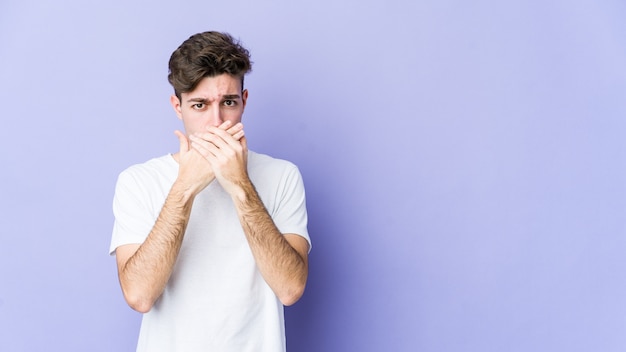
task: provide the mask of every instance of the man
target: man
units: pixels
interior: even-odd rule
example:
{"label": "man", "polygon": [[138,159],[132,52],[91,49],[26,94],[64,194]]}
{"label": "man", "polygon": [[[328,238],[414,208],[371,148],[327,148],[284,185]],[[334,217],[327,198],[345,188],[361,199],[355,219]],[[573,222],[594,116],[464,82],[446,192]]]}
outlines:
{"label": "man", "polygon": [[137,351],[285,351],[283,306],[295,303],[303,295],[308,273],[308,253],[310,248],[303,182],[298,169],[291,163],[249,151],[241,120],[249,93],[244,87],[244,76],[252,69],[248,51],[226,33],[206,32],[191,36],[170,57],[168,78],[174,89],[170,101],[186,132],[176,131],[180,146],[179,151],[131,167],[121,173],[117,183],[113,205],[115,219],[110,252],[116,255],[120,285],[127,303],[135,310],[144,313]]}

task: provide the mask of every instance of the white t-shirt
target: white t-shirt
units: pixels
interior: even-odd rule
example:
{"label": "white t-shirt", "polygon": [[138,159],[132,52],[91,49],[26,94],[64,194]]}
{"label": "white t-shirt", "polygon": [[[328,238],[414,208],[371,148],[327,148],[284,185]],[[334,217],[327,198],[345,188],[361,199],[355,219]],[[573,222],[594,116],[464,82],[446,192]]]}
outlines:
{"label": "white t-shirt", "polygon": [[[285,340],[283,306],[259,272],[239,221],[233,202],[217,181],[213,181],[209,186],[196,196],[179,255],[172,274],[162,295],[143,318],[137,350],[153,352],[182,352],[205,351],[234,352],[257,351],[278,352],[285,351]],[[178,172],[178,164],[170,154],[129,168],[120,174],[116,188],[113,205],[115,219],[110,250],[111,255],[119,245],[144,242],[150,232],[159,214]],[[309,241],[304,188],[301,176],[296,166],[289,162],[250,151],[248,155],[248,173],[261,199],[280,232],[298,234]]]}

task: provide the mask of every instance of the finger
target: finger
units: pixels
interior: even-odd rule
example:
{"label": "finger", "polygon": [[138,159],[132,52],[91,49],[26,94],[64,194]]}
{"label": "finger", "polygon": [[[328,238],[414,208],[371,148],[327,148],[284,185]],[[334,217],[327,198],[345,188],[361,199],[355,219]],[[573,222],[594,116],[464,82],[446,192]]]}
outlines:
{"label": "finger", "polygon": [[[234,146],[236,142],[240,139],[242,135],[235,139],[228,131],[218,128],[209,126],[207,128],[208,132],[205,134],[201,134],[201,137],[206,140],[214,143],[217,147],[222,147],[222,142]],[[208,138],[208,135],[212,135],[220,138]],[[240,127],[237,127],[236,131]]]}
{"label": "finger", "polygon": [[226,130],[232,126],[232,122],[228,120],[225,121],[216,128],[218,128],[224,130]]}
{"label": "finger", "polygon": [[247,138],[244,136],[242,136],[239,140],[242,146],[244,153],[247,152],[248,149],[247,144]]}
{"label": "finger", "polygon": [[[201,133],[195,133],[190,136],[190,140],[192,140],[197,143],[204,145],[207,149],[209,144],[216,145],[221,142],[223,143],[221,136],[214,133],[208,132],[203,132]],[[226,132],[218,128],[214,128],[214,131],[221,131],[224,135],[228,135]]]}
{"label": "finger", "polygon": [[194,135],[190,136],[190,147],[200,153],[203,157],[207,158],[210,155],[214,155],[216,151],[216,146],[212,143],[204,140]]}
{"label": "finger", "polygon": [[234,139],[240,141],[242,137],[243,138],[245,134],[243,130],[240,130],[240,131],[233,133],[232,136]]}
{"label": "finger", "polygon": [[243,124],[239,123],[237,123],[232,127],[227,130],[227,132],[237,140],[238,140],[244,135],[243,130]]}
{"label": "finger", "polygon": [[[245,134],[239,132],[243,130],[243,125],[240,121],[233,126],[232,127],[232,122],[227,120],[228,121],[224,121],[221,125],[217,127],[217,129],[224,130],[227,132],[236,139],[237,140],[238,140]],[[209,130],[211,126],[207,126],[207,130]],[[235,135],[236,133],[238,137],[234,137]]]}
{"label": "finger", "polygon": [[242,123],[238,123],[236,124],[230,128],[226,130],[231,135],[241,130],[243,130],[243,125]]}
{"label": "finger", "polygon": [[242,146],[243,158],[245,165],[247,165],[248,156],[248,152],[247,139],[244,135],[240,140],[241,146]]}
{"label": "finger", "polygon": [[225,131],[219,128],[213,127],[210,131],[202,133],[196,133],[193,135],[195,143],[202,144],[207,151],[212,148],[221,149],[226,147],[229,145],[229,141],[236,142],[232,136]]}
{"label": "finger", "polygon": [[175,129],[174,134],[178,137],[179,141],[179,149],[181,153],[184,153],[188,151],[190,147],[189,145],[189,141],[186,137],[181,131]]}
{"label": "finger", "polygon": [[[224,121],[222,124],[216,127],[214,126],[207,126],[206,129],[212,133],[222,136],[224,139],[224,135],[215,132],[219,130],[225,131],[229,134],[237,141],[246,134],[243,131],[243,125],[240,121],[233,126],[231,121]],[[210,139],[206,133],[196,133],[197,136],[206,140],[209,141]]]}

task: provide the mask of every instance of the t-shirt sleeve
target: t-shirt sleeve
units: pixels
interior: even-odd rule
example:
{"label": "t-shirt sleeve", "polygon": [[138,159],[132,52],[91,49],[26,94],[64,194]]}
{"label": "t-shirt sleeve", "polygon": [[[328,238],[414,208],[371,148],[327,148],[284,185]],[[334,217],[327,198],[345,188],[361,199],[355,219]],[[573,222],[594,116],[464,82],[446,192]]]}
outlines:
{"label": "t-shirt sleeve", "polygon": [[295,165],[291,164],[287,169],[279,187],[278,198],[275,211],[273,212],[272,217],[279,231],[284,234],[290,233],[299,235],[305,238],[309,243],[309,251],[311,248],[311,242],[307,227],[308,217],[307,215],[305,190],[302,177],[298,169]]}
{"label": "t-shirt sleeve", "polygon": [[115,218],[109,252],[113,256],[117,247],[127,244],[138,244],[143,243],[152,229],[156,220],[155,216],[148,203],[149,195],[144,194],[146,189],[140,186],[133,174],[128,169],[119,175],[116,186],[113,202],[113,212]]}

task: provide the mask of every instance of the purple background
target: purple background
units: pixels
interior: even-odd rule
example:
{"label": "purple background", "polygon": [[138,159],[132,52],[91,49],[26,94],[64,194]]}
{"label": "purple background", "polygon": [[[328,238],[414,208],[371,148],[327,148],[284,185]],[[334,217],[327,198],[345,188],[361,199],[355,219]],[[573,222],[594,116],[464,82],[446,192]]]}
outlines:
{"label": "purple background", "polygon": [[309,286],[300,303],[286,309],[290,351],[626,351],[626,2],[620,1],[356,1],[323,0],[314,2],[96,1],[0,1],[1,204],[0,305],[0,351],[133,351],[141,317],[125,305],[117,281],[114,261],[107,254],[113,220],[111,206],[116,175],[127,166],[177,149],[173,130],[181,127],[168,103],[171,90],[166,80],[168,55],[190,34],[210,29],[229,31],[250,47],[255,65],[246,83],[251,93],[244,120],[252,149],[294,161],[300,166],[307,188],[313,246]]}

